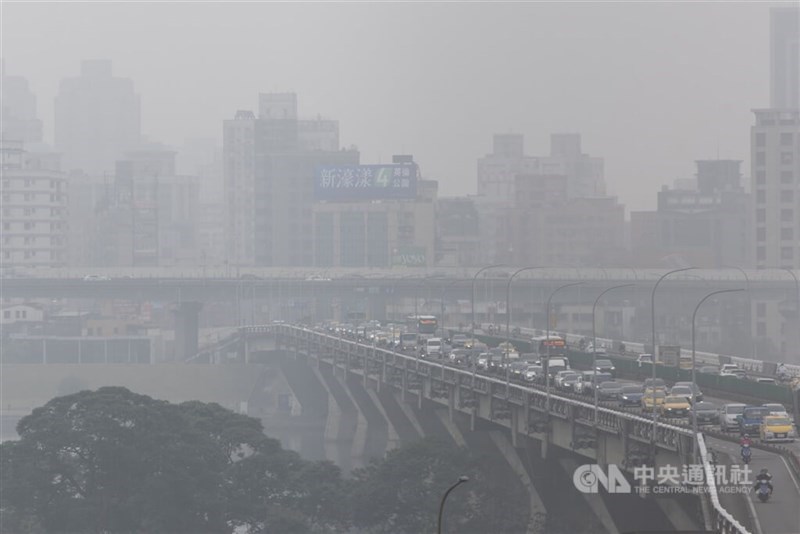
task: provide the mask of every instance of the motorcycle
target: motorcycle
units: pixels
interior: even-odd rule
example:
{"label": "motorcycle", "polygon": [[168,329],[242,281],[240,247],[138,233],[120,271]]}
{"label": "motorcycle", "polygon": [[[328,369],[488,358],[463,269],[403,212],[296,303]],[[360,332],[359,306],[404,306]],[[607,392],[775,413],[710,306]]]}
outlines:
{"label": "motorcycle", "polygon": [[771,495],[771,491],[768,486],[766,481],[761,481],[758,483],[757,494],[758,497],[761,502],[765,502],[769,499]]}
{"label": "motorcycle", "polygon": [[746,465],[750,463],[751,457],[751,450],[750,445],[746,444],[742,446],[741,450],[741,454],[742,460]]}

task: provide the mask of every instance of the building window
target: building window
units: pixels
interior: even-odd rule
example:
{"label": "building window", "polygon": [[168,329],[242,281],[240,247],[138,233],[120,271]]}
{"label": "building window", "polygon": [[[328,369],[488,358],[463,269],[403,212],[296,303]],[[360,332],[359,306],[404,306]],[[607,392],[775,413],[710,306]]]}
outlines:
{"label": "building window", "polygon": [[6,222],[7,223],[3,223],[3,229],[7,231],[10,230],[10,223]]}
{"label": "building window", "polygon": [[757,203],[762,204],[766,202],[766,192],[764,189],[760,189],[758,190],[757,191]]}
{"label": "building window", "polygon": [[788,203],[793,202],[794,200],[794,191],[790,189],[786,190],[782,190],[780,196],[781,202]]}
{"label": "building window", "polygon": [[780,172],[780,180],[782,184],[789,184],[793,183],[794,179],[792,171],[789,171],[785,170]]}
{"label": "building window", "polygon": [[757,330],[756,335],[759,337],[766,337],[766,323],[762,322],[758,322],[757,325]]}
{"label": "building window", "polygon": [[765,247],[761,246],[760,246],[758,247],[757,248],[757,259],[758,261],[762,261],[766,260],[766,251]]}
{"label": "building window", "polygon": [[790,222],[793,220],[794,214],[792,209],[781,209],[781,221],[786,222]]}
{"label": "building window", "polygon": [[760,151],[756,153],[756,165],[764,166],[766,162],[766,158],[765,153],[766,152]]}
{"label": "building window", "polygon": [[789,165],[793,163],[793,153],[791,152],[785,151],[787,152],[781,152],[781,164],[784,165]]}
{"label": "building window", "polygon": [[758,208],[756,211],[756,222],[761,223],[767,222],[766,221],[766,210],[763,208]]}
{"label": "building window", "polygon": [[766,172],[762,170],[756,172],[756,183],[759,184],[765,184],[766,182]]}
{"label": "building window", "polygon": [[24,229],[27,230],[31,230],[33,227],[33,223],[27,222],[25,222],[24,225]]}
{"label": "building window", "polygon": [[759,241],[765,241],[766,239],[766,229],[762,227],[756,229],[756,240]]}
{"label": "building window", "polygon": [[11,317],[11,315],[10,310],[5,310],[4,313],[4,319],[10,319]]}
{"label": "building window", "polygon": [[780,232],[781,240],[792,240],[794,239],[793,232],[793,228],[789,227],[787,228],[781,228],[781,234]]}
{"label": "building window", "polygon": [[788,260],[794,259],[793,258],[793,248],[791,247],[781,247],[781,259]]}
{"label": "building window", "polygon": [[755,136],[755,146],[758,147],[765,147],[766,145],[766,134],[764,133],[756,133]]}
{"label": "building window", "polygon": [[791,133],[781,133],[780,136],[780,142],[781,146],[792,146],[793,142],[793,134]]}
{"label": "building window", "polygon": [[761,302],[756,304],[756,314],[758,318],[762,318],[765,317],[766,313],[766,303]]}

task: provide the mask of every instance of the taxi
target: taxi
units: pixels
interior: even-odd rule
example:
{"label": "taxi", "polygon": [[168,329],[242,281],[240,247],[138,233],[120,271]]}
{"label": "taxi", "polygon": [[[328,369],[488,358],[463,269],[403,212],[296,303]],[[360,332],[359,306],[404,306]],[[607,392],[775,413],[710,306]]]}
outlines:
{"label": "taxi", "polygon": [[657,408],[663,405],[666,395],[663,390],[656,390],[655,393],[652,389],[648,388],[644,393],[641,399],[641,406],[643,411],[648,412],[653,411],[654,405]]}
{"label": "taxi", "polygon": [[688,398],[683,396],[667,396],[664,400],[660,407],[661,414],[665,417],[685,417],[689,415],[691,409],[691,405]]}
{"label": "taxi", "polygon": [[765,417],[760,428],[760,437],[762,442],[788,441],[793,442],[796,437],[796,432],[792,425],[791,421],[788,417],[771,415]]}

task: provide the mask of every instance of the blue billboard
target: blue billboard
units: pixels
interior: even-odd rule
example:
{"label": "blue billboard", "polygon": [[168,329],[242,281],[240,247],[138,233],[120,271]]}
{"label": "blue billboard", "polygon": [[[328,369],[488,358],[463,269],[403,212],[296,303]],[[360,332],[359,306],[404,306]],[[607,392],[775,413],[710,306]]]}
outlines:
{"label": "blue billboard", "polygon": [[395,164],[393,165],[369,165],[323,166],[317,167],[315,174],[314,187],[314,200],[353,201],[357,200],[416,199],[417,177],[417,164]]}

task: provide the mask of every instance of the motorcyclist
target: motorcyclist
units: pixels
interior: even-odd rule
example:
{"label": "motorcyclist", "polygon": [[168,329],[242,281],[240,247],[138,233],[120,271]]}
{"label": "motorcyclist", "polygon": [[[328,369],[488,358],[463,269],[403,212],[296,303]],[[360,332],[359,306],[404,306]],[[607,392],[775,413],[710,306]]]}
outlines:
{"label": "motorcyclist", "polygon": [[740,447],[748,446],[752,446],[752,442],[749,436],[744,432],[742,432],[740,436]]}
{"label": "motorcyclist", "polygon": [[756,480],[754,485],[754,489],[758,490],[760,486],[763,482],[769,488],[770,494],[773,492],[773,487],[771,483],[772,476],[765,467],[759,473],[756,477]]}

